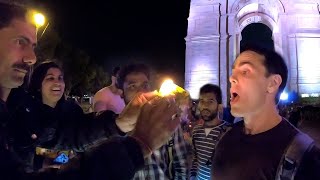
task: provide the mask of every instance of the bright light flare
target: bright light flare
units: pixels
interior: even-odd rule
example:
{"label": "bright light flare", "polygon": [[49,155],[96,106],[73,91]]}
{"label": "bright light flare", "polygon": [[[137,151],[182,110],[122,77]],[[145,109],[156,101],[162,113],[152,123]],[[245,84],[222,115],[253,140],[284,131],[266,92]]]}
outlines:
{"label": "bright light flare", "polygon": [[35,10],[29,10],[27,14],[27,17],[28,21],[32,23],[38,28],[44,25],[46,21],[46,20],[45,16],[41,13]]}
{"label": "bright light flare", "polygon": [[174,83],[171,79],[168,79],[164,81],[161,86],[159,92],[161,96],[167,96],[172,94],[176,91],[178,86],[175,84]]}
{"label": "bright light flare", "polygon": [[285,92],[281,93],[280,98],[280,99],[284,101],[288,100],[288,93]]}
{"label": "bright light flare", "polygon": [[45,19],[44,15],[38,12],[35,12],[33,15],[33,19],[37,27],[40,27],[44,25],[45,23]]}

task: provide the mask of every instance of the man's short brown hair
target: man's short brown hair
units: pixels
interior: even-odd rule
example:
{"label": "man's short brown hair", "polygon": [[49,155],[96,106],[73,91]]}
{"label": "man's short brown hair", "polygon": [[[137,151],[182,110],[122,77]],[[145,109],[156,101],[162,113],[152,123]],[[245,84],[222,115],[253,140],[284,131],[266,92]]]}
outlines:
{"label": "man's short brown hair", "polygon": [[14,3],[5,3],[1,1],[0,2],[0,29],[4,28],[9,26],[13,19],[21,19],[25,20],[26,19],[27,9],[25,6],[16,4]]}

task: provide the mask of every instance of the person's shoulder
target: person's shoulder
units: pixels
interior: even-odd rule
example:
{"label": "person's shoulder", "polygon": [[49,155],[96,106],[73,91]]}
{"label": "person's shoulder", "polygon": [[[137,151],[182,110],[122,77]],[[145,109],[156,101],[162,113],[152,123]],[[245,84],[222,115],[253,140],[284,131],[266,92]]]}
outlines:
{"label": "person's shoulder", "polygon": [[96,96],[98,93],[98,95],[102,94],[109,93],[111,92],[110,87],[111,86],[106,86],[108,87],[105,87],[96,92]]}
{"label": "person's shoulder", "polygon": [[108,85],[107,87],[105,87],[96,92],[94,96],[94,100],[98,100],[103,99],[107,95],[111,94],[111,91]]}
{"label": "person's shoulder", "polygon": [[194,126],[193,131],[194,133],[196,131],[204,128],[202,124],[198,124]]}

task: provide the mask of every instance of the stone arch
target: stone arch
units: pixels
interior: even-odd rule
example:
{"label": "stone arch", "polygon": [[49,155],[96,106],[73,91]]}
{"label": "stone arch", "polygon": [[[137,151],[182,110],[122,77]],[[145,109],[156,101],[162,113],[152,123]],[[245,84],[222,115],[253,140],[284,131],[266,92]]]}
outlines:
{"label": "stone arch", "polygon": [[[267,2],[265,3],[270,5],[270,0],[241,0],[236,0],[232,5],[229,12],[233,14],[235,14],[242,8],[249,4],[256,3]],[[271,0],[273,2],[272,5],[277,8],[278,12],[281,13],[285,13],[285,8],[283,4],[280,0]]]}
{"label": "stone arch", "polygon": [[272,38],[274,41],[275,50],[281,54],[282,54],[282,42],[278,35],[281,34],[281,26],[278,25],[280,24],[278,21],[279,13],[284,13],[285,11],[283,4],[278,0],[236,0],[231,7],[231,12],[234,16],[233,22],[234,26],[234,32],[236,36],[235,43],[235,51],[237,55],[240,51],[240,42],[242,38],[241,32],[244,28],[250,24],[255,23],[261,23],[267,26],[272,30],[273,34]]}

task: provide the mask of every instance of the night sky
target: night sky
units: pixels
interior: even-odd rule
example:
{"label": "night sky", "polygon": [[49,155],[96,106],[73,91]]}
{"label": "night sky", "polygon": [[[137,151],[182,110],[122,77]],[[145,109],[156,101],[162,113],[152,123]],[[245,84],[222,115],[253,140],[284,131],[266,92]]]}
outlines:
{"label": "night sky", "polygon": [[138,1],[120,0],[109,0],[105,1],[99,0],[84,1],[68,0],[51,0],[47,1],[41,1],[49,12],[50,16],[50,28],[55,29],[64,40],[76,47],[84,50],[98,63],[104,66],[108,72],[113,66],[125,64],[132,61],[139,62],[144,62],[152,66],[159,73],[175,76],[175,80],[180,84],[183,83],[184,77],[185,45],[185,40],[187,29],[187,20],[189,13],[190,0],[170,0],[152,1],[142,0]]}

